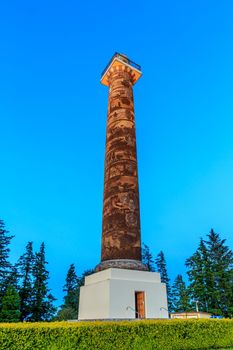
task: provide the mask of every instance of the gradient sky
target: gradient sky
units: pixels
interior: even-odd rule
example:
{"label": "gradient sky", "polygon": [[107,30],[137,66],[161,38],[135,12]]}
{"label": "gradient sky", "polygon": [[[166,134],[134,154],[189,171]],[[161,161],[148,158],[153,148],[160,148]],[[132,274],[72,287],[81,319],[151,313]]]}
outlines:
{"label": "gradient sky", "polygon": [[69,265],[74,262],[80,275],[84,269],[94,267],[100,261],[100,251],[106,118],[108,90],[99,83],[101,73],[115,51],[123,53],[142,66],[143,76],[134,87],[140,194],[142,240],[149,245],[154,255],[163,250],[167,260],[169,274],[172,279],[179,273],[185,273],[184,262],[195,250],[200,237],[206,235],[212,227],[226,239],[229,246],[233,248],[233,6],[232,0],[121,1],[84,1],[66,0],[14,1],[8,0],[0,3],[0,170],[0,217],[15,237],[12,242],[11,260],[15,262],[23,252],[28,241],[33,241],[37,250],[44,240],[50,275],[50,285],[55,296],[61,302],[64,279]]}

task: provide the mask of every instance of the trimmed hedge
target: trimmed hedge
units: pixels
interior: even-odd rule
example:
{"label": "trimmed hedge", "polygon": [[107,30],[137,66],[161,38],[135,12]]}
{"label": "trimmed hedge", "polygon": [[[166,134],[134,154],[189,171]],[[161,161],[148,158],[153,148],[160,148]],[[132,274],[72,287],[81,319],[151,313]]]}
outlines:
{"label": "trimmed hedge", "polygon": [[83,350],[150,350],[154,349],[159,350],[178,350],[215,349],[233,347],[233,320],[226,320],[156,320],[134,321],[112,322],[81,322],[73,323],[65,322],[43,323],[30,323],[0,324],[0,350],[74,350],[78,349]]}

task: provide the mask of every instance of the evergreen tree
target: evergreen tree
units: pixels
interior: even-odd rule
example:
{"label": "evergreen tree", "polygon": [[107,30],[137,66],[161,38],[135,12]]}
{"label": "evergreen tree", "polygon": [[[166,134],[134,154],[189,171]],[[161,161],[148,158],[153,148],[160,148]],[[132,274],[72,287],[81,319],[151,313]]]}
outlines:
{"label": "evergreen tree", "polygon": [[62,305],[55,318],[55,320],[61,321],[62,320],[67,320],[76,319],[78,318],[79,298],[80,291],[80,287],[84,285],[85,277],[93,273],[93,270],[88,270],[84,271],[81,277],[79,278],[76,273],[74,264],[71,264],[66,277],[66,282],[63,288],[63,291],[67,293],[66,294],[64,298],[64,304]]}
{"label": "evergreen tree", "polygon": [[74,264],[71,264],[68,270],[66,277],[65,284],[63,288],[63,292],[67,292],[64,298],[64,303],[61,308],[58,312],[55,318],[57,320],[64,320],[77,319],[78,317],[79,294],[80,287],[79,286],[79,280],[76,273]]}
{"label": "evergreen tree", "polygon": [[169,312],[170,312],[172,308],[171,293],[170,280],[168,276],[166,262],[164,254],[161,250],[160,252],[155,259],[155,262],[157,270],[160,274],[161,278],[161,282],[166,284],[167,291],[168,307]]}
{"label": "evergreen tree", "polygon": [[65,302],[65,304],[64,306],[73,308],[76,311],[78,311],[78,306],[79,288],[79,281],[76,273],[74,264],[71,264],[66,277],[66,282],[63,288],[63,291],[67,293],[66,294],[64,298]]}
{"label": "evergreen tree", "polygon": [[142,262],[147,266],[149,271],[155,271],[153,257],[148,246],[147,245],[143,243],[142,250]]}
{"label": "evergreen tree", "polygon": [[74,320],[78,318],[78,316],[77,311],[70,307],[67,307],[63,305],[61,309],[59,310],[57,314],[54,318],[53,320],[55,321],[59,321]]}
{"label": "evergreen tree", "polygon": [[19,294],[21,302],[20,303],[21,319],[22,321],[30,319],[32,309],[33,283],[33,268],[35,260],[35,257],[33,251],[33,242],[28,242],[25,253],[20,257],[17,265],[20,274],[21,282],[19,290]]}
{"label": "evergreen tree", "polygon": [[75,310],[74,311],[74,313],[70,312],[70,314],[75,314],[75,318],[76,320],[78,314],[79,296],[79,280],[76,273],[74,264],[71,264],[67,273],[66,280],[66,282],[63,288],[63,291],[66,292],[64,299],[65,302],[62,308],[62,309],[66,308]]}
{"label": "evergreen tree", "polygon": [[[208,307],[210,300],[212,291],[211,272],[211,266],[210,268],[208,253],[206,245],[203,239],[201,239],[197,250],[191,257],[186,260],[186,265],[188,269],[187,273],[189,277],[190,285],[189,284],[190,295],[193,301],[198,301],[200,310],[203,311],[208,312]],[[194,303],[193,306],[194,309]]]}
{"label": "evergreen tree", "polygon": [[16,289],[13,285],[9,285],[2,299],[2,306],[0,314],[0,322],[19,322],[20,320],[20,299],[19,295],[16,290]]}
{"label": "evergreen tree", "polygon": [[1,288],[4,284],[5,279],[7,276],[11,271],[11,265],[9,261],[9,254],[10,250],[9,245],[11,241],[14,236],[10,235],[8,235],[9,232],[5,229],[5,225],[3,221],[1,219],[0,222],[0,286]]}
{"label": "evergreen tree", "polygon": [[172,294],[171,292],[172,298],[172,311],[175,312],[186,312],[190,310],[191,310],[190,300],[188,290],[183,280],[182,275],[177,275],[172,286]]}
{"label": "evergreen tree", "polygon": [[215,233],[213,229],[211,229],[210,233],[207,235],[208,239],[206,243],[208,249],[209,257],[209,263],[211,270],[212,275],[211,282],[212,291],[211,300],[209,304],[209,311],[215,313],[220,311],[221,314],[226,317],[233,316],[233,252],[225,244],[226,240],[220,238],[219,234]]}
{"label": "evergreen tree", "polygon": [[186,260],[186,265],[188,268],[188,274],[190,282],[190,289],[193,299],[199,300],[200,310],[222,315],[226,317],[233,317],[233,252],[225,244],[226,239],[221,239],[220,237],[212,228],[205,241],[201,239],[197,250],[190,258]]}
{"label": "evergreen tree", "polygon": [[16,264],[12,266],[11,267],[5,278],[3,288],[2,286],[2,291],[4,294],[9,286],[13,286],[16,290],[17,292],[19,288],[19,276],[20,278],[18,271],[17,264]]}
{"label": "evergreen tree", "polygon": [[30,320],[33,321],[45,321],[50,320],[56,310],[52,303],[56,300],[52,295],[48,286],[49,273],[46,268],[47,263],[45,259],[45,246],[42,242],[39,252],[35,253],[35,262],[33,268],[33,274],[34,280],[32,300],[32,306]]}
{"label": "evergreen tree", "polygon": [[79,279],[79,287],[84,286],[85,281],[85,277],[86,277],[92,274],[93,272],[94,274],[94,270],[92,269],[87,269],[89,270],[85,270],[82,275]]}
{"label": "evergreen tree", "polygon": [[9,280],[11,272],[11,265],[9,261],[9,254],[10,250],[9,246],[11,242],[11,241],[14,236],[9,235],[9,232],[5,229],[5,225],[3,221],[4,220],[0,220],[0,311],[2,308],[2,303],[5,292],[6,294],[7,287],[9,284]]}

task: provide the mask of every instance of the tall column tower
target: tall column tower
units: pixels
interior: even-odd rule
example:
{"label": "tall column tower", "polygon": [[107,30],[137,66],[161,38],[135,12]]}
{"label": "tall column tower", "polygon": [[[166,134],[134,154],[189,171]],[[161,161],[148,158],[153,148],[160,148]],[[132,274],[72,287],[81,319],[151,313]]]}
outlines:
{"label": "tall column tower", "polygon": [[107,123],[105,165],[104,188],[103,216],[102,231],[102,243],[101,262],[96,269],[97,271],[111,267],[141,270],[146,270],[146,268],[141,262],[140,214],[139,205],[138,174],[137,165],[136,140],[134,110],[133,87],[142,74],[140,66],[131,61],[124,55],[116,53],[104,71],[101,78],[101,83],[109,87],[108,112]]}
{"label": "tall column tower", "polygon": [[116,319],[157,318],[168,318],[167,305],[166,285],[161,282],[160,274],[156,272],[149,272],[141,260],[140,214],[139,205],[138,173],[137,169],[136,140],[133,95],[133,86],[141,76],[141,67],[130,60],[124,55],[116,53],[102,74],[101,83],[109,87],[109,93],[107,127],[105,163],[104,192],[101,261],[93,273],[85,278],[85,283],[80,290],[79,313],[79,320]]}

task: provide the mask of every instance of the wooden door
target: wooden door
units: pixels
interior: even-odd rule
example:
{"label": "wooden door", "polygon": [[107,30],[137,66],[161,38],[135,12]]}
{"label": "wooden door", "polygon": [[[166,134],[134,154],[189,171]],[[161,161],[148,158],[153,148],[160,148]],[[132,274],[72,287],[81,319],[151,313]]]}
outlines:
{"label": "wooden door", "polygon": [[138,318],[145,318],[145,293],[143,291],[137,292],[135,292],[135,307],[136,313],[135,317]]}

